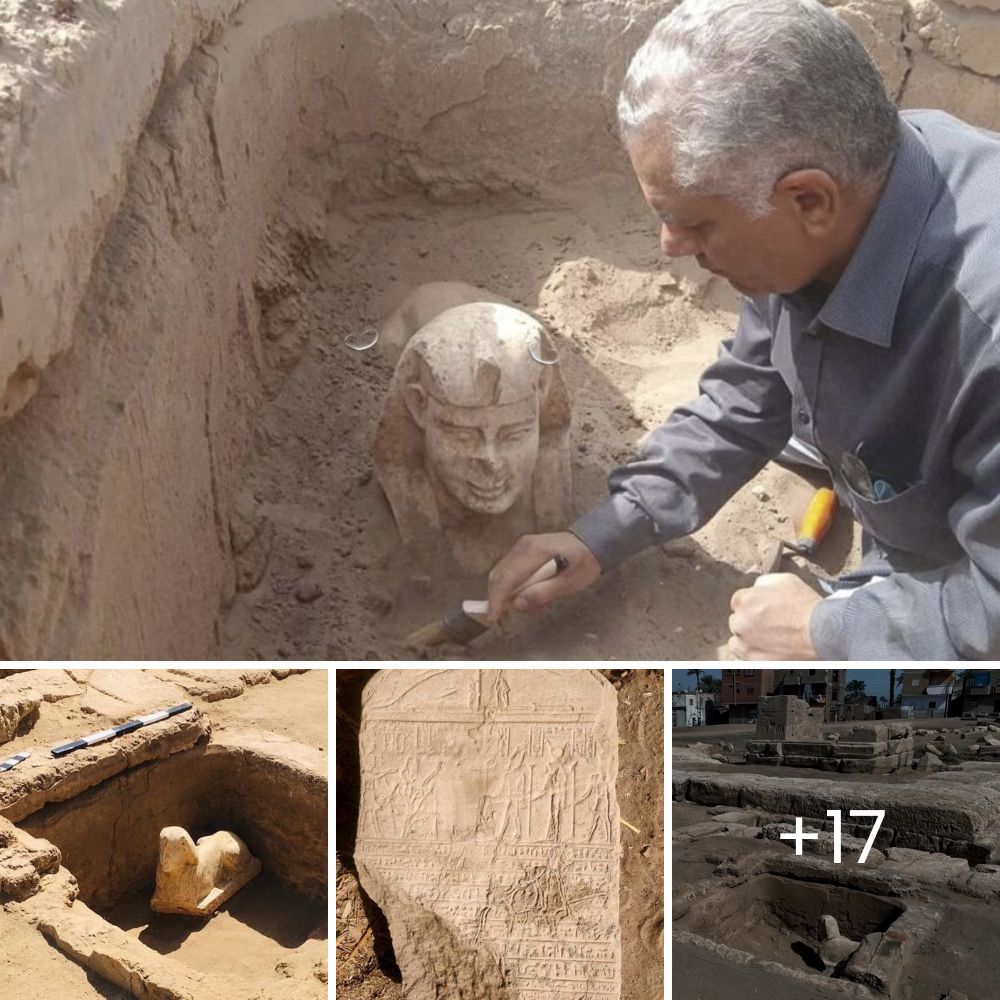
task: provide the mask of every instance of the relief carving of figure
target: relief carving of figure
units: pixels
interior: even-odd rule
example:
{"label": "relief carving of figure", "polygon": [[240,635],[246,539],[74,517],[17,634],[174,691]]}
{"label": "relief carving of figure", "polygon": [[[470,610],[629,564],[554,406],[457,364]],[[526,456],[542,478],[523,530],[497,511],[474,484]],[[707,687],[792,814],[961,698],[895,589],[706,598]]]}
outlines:
{"label": "relief carving of figure", "polygon": [[544,840],[558,841],[568,834],[568,839],[572,838],[573,829],[566,829],[567,810],[571,804],[571,795],[570,791],[571,773],[570,765],[562,760],[557,760],[534,799],[546,798],[548,805]]}
{"label": "relief carving of figure", "polygon": [[390,505],[403,542],[418,560],[429,563],[444,550],[457,570],[473,575],[487,571],[520,534],[557,529],[567,523],[571,480],[568,435],[570,409],[560,365],[539,363],[552,350],[544,327],[528,314],[501,304],[479,302],[449,308],[426,324],[406,342],[387,394],[374,445],[375,471]]}
{"label": "relief carving of figure", "polygon": [[589,801],[593,817],[586,840],[592,842],[606,843],[611,841],[610,804],[608,786],[600,773],[595,772],[591,777],[588,787],[583,797],[576,802],[579,803]]}

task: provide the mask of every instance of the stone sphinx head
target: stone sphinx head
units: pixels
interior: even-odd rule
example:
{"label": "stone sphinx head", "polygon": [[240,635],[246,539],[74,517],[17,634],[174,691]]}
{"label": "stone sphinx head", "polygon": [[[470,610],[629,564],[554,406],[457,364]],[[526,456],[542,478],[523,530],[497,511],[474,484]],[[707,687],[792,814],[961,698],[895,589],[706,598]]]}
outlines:
{"label": "stone sphinx head", "polygon": [[[511,307],[492,303],[472,303],[445,310],[415,333],[404,348],[388,393],[375,441],[375,466],[405,543],[419,547],[440,546],[449,529],[467,527],[495,538],[510,536],[491,546],[483,534],[480,549],[510,544],[521,532],[563,527],[567,516],[569,481],[568,429],[569,405],[559,366],[540,363],[552,349],[543,326],[531,317]],[[467,544],[458,564],[478,572],[489,557],[471,555]],[[498,519],[511,530],[498,530]]]}

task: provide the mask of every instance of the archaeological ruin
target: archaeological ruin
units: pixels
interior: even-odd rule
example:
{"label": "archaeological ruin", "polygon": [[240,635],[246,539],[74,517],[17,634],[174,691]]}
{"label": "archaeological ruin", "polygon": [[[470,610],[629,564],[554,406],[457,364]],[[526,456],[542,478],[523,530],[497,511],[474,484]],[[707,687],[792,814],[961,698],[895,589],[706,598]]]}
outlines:
{"label": "archaeological ruin", "polygon": [[[16,1000],[149,1000],[153,997],[195,1000],[319,1000],[327,997],[327,873],[326,672],[279,668],[241,671],[156,670],[26,670],[0,679],[0,701],[31,693],[41,705],[0,748],[0,757],[22,758],[0,773],[0,935],[4,942],[4,995]],[[191,707],[173,717],[139,726],[128,722],[183,697]],[[55,757],[49,749],[66,737],[95,732],[98,740]]]}
{"label": "archaeological ruin", "polygon": [[684,996],[696,985],[703,1000],[718,1000],[753,989],[779,1000],[807,997],[825,1000],[961,1000],[993,995],[992,943],[1000,929],[1000,769],[980,752],[990,729],[980,720],[940,719],[823,722],[824,709],[787,696],[765,696],[758,703],[756,727],[727,726],[723,739],[713,738],[711,727],[676,732],[673,753],[673,977],[675,994]]}

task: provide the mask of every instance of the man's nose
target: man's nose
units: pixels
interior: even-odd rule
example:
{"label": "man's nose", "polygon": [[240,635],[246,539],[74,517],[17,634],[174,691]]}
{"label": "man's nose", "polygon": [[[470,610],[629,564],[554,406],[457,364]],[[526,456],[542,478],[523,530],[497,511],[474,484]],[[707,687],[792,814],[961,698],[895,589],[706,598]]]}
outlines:
{"label": "man's nose", "polygon": [[682,229],[671,229],[667,224],[663,222],[660,235],[661,249],[665,256],[674,258],[678,257],[695,256],[700,252],[699,240],[689,233],[684,233]]}

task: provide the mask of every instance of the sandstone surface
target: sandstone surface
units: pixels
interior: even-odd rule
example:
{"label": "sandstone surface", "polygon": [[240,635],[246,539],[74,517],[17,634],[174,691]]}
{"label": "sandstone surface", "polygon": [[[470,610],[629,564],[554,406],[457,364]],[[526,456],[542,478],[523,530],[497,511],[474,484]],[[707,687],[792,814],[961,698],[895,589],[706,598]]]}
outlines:
{"label": "sandstone surface", "polygon": [[475,1000],[533,1000],[542,995],[559,1000],[618,998],[620,990],[620,934],[618,918],[619,816],[614,792],[618,757],[615,690],[595,672],[555,670],[382,671],[365,687],[360,742],[362,766],[361,810],[355,856],[363,887],[386,913],[407,1000],[460,996]]}
{"label": "sandstone surface", "polygon": [[0,744],[7,742],[13,738],[22,722],[27,719],[38,710],[42,699],[34,694],[18,694],[4,695],[0,700]]}

